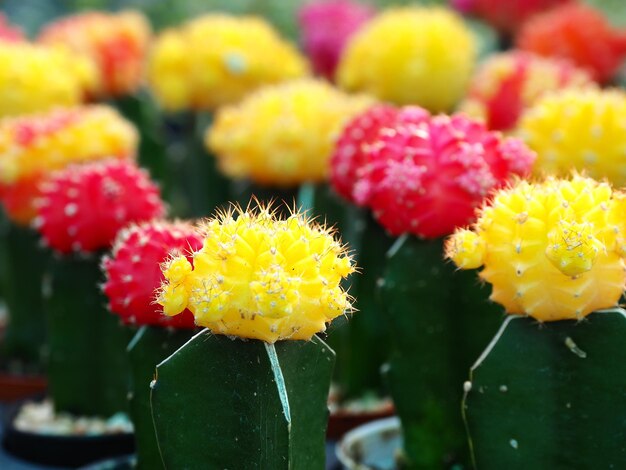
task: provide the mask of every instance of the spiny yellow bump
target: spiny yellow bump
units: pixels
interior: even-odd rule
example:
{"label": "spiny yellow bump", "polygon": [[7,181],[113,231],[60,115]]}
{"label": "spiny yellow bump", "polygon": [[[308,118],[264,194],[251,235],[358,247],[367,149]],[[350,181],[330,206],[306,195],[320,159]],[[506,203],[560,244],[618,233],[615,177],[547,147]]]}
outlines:
{"label": "spiny yellow bump", "polygon": [[590,270],[604,247],[601,242],[594,237],[592,233],[592,228],[590,224],[564,221],[554,228],[548,235],[548,245],[546,248],[546,255],[555,267],[568,276],[576,276],[581,274]]}
{"label": "spiny yellow bump", "polygon": [[283,40],[273,28],[262,19],[253,17],[236,17],[218,14],[212,14],[197,18],[176,29],[167,30],[157,38],[148,62],[148,80],[154,94],[163,107],[169,110],[194,109],[214,109],[220,106],[237,102],[250,92],[260,86],[301,77],[309,74],[309,66],[294,46]]}
{"label": "spiny yellow bump", "polygon": [[[493,286],[492,299],[503,305],[508,313],[529,315],[540,321],[579,319],[595,310],[612,307],[617,304],[626,282],[624,241],[626,234],[626,195],[619,191],[613,191],[608,184],[579,176],[575,176],[567,180],[551,178],[539,183],[520,181],[510,188],[501,190],[483,208],[474,229],[475,236],[482,241],[484,268],[479,275]],[[459,229],[448,242],[446,255],[463,268],[477,267],[478,262],[464,264],[466,258],[457,254],[462,246],[475,246],[466,229]]]}
{"label": "spiny yellow bump", "polygon": [[446,241],[446,257],[450,259],[461,269],[476,269],[483,265],[485,252],[485,246],[484,241],[480,238],[478,234],[473,231],[465,229],[459,229]]}
{"label": "spiny yellow bump", "polygon": [[79,104],[83,99],[86,91],[94,86],[97,79],[96,70],[92,63],[83,58],[74,56],[64,49],[34,45],[27,43],[12,43],[0,41],[0,117],[13,116],[49,110],[58,106],[71,106]]}
{"label": "spiny yellow bump", "polygon": [[278,219],[267,208],[245,211],[238,210],[221,214],[207,222],[203,228],[205,239],[202,249],[195,253],[192,267],[183,256],[174,258],[163,266],[165,281],[157,300],[167,315],[175,315],[187,308],[193,312],[197,324],[209,328],[216,333],[263,340],[270,343],[285,339],[309,339],[317,332],[324,331],[326,323],[352,308],[349,296],[341,289],[340,281],[354,271],[354,267],[344,247],[334,239],[331,230],[312,223],[298,212],[285,219]]}
{"label": "spiny yellow bump", "polygon": [[20,180],[63,168],[72,163],[80,163],[107,158],[134,158],[138,142],[138,133],[132,124],[124,119],[115,109],[104,105],[92,105],[72,108],[61,108],[48,112],[20,117],[0,119],[0,183],[12,184]]}
{"label": "spiny yellow bump", "polygon": [[449,111],[465,93],[476,58],[476,42],[472,33],[460,17],[451,11],[443,8],[406,7],[390,9],[382,13],[361,28],[349,41],[342,55],[337,72],[337,83],[347,90],[368,92],[381,99],[399,104],[416,104],[434,111]]}
{"label": "spiny yellow bump", "polygon": [[207,131],[206,144],[216,156],[221,170],[231,178],[249,178],[257,183],[279,186],[297,185],[303,182],[325,181],[328,171],[328,163],[336,139],[346,121],[373,104],[373,100],[367,97],[347,95],[322,80],[304,79],[297,81],[265,87],[245,98],[241,103],[219,109],[214,125]]}
{"label": "spiny yellow bump", "polygon": [[534,167],[536,174],[567,175],[573,169],[579,170],[596,179],[608,178],[617,188],[626,185],[626,93],[616,90],[603,90],[587,88],[583,90],[568,89],[546,95],[540,99],[522,115],[517,133],[539,155]]}

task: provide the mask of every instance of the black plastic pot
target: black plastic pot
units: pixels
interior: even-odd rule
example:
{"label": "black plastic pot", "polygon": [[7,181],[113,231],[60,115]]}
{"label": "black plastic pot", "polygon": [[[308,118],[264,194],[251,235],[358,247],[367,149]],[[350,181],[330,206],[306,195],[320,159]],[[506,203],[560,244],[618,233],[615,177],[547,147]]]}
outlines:
{"label": "black plastic pot", "polygon": [[134,452],[134,437],[132,433],[127,433],[80,436],[73,435],[63,436],[26,432],[16,429],[13,423],[20,407],[16,407],[13,411],[8,414],[2,445],[6,451],[16,457],[30,462],[48,466],[71,467],[78,467],[113,457],[126,456]]}

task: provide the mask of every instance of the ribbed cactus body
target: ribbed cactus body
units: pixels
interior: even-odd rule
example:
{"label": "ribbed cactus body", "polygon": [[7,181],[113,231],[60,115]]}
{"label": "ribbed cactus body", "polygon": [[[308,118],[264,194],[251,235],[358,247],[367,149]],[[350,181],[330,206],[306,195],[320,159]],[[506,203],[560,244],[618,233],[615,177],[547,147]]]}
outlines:
{"label": "ribbed cactus body", "polygon": [[199,461],[207,468],[292,469],[315,470],[325,467],[325,431],[328,413],[327,400],[335,354],[320,338],[314,337],[309,341],[281,341],[272,346],[258,340],[243,341],[213,334],[204,330],[156,367],[151,396],[152,411],[160,451],[166,468],[196,468]]}
{"label": "ribbed cactus body", "polygon": [[451,463],[466,464],[468,460],[464,428],[459,407],[462,396],[462,387],[467,375],[467,370],[486,342],[496,332],[503,312],[500,307],[487,304],[488,289],[477,285],[475,278],[454,271],[453,266],[443,260],[441,240],[419,240],[414,237],[406,237],[398,240],[389,252],[381,290],[384,310],[390,325],[392,348],[387,377],[398,415],[402,422],[405,454],[408,468],[440,468]]}
{"label": "ribbed cactus body", "polygon": [[178,329],[149,326],[143,326],[137,332],[128,345],[128,354],[130,362],[131,379],[130,388],[130,412],[134,428],[137,457],[136,468],[140,470],[155,470],[164,469],[155,433],[150,401],[150,383],[155,377],[156,366],[172,354],[192,337],[193,330],[186,329],[182,330]]}
{"label": "ribbed cactus body", "polygon": [[8,310],[8,323],[0,349],[3,360],[19,369],[39,368],[46,352],[46,332],[41,285],[45,267],[50,254],[40,248],[40,237],[31,229],[17,226],[5,221],[2,225],[0,236],[0,268],[2,272],[2,295]]}
{"label": "ribbed cactus body", "polygon": [[592,313],[583,323],[567,320],[538,325],[534,319],[517,316],[507,318],[500,330],[471,369],[463,405],[475,468],[490,470],[531,468],[541,470],[561,469],[622,468],[626,465],[626,450],[620,437],[626,433],[626,426],[623,418],[626,408],[623,391],[626,387],[624,336],[626,332],[626,311],[617,309]]}
{"label": "ribbed cactus body", "polygon": [[48,369],[49,389],[56,411],[82,415],[108,417],[128,408],[127,398],[129,374],[128,356],[125,349],[131,335],[122,328],[118,318],[110,314],[106,308],[106,301],[98,286],[104,281],[97,256],[82,258],[77,255],[54,257],[50,260],[45,287],[45,308],[48,325],[50,351]]}

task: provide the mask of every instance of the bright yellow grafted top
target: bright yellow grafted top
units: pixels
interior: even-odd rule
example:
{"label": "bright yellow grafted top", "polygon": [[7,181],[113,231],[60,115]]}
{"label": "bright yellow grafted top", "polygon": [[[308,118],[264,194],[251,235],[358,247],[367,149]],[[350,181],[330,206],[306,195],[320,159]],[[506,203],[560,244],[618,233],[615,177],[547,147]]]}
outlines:
{"label": "bright yellow grafted top", "polygon": [[524,113],[519,123],[518,134],[538,155],[534,168],[535,173],[559,176],[567,175],[573,169],[584,171],[587,175],[596,179],[608,178],[611,183],[617,187],[626,186],[626,93],[619,90],[603,90],[592,88],[583,89],[567,89],[546,95]]}
{"label": "bright yellow grafted top", "polygon": [[278,82],[301,77],[309,73],[308,63],[295,47],[286,41],[263,19],[254,17],[238,17],[219,14],[210,14],[202,16],[184,24],[180,28],[166,30],[156,39],[148,63],[148,80],[154,94],[163,107],[169,110],[194,109],[214,109],[219,106],[236,102],[261,85]]}
{"label": "bright yellow grafted top", "polygon": [[471,31],[455,13],[448,9],[420,7],[390,8],[368,22],[351,38],[342,54],[337,73],[337,83],[346,90],[367,92],[383,100],[402,105],[417,104],[435,112],[449,111],[465,93],[476,58],[476,41]]}
{"label": "bright yellow grafted top", "polygon": [[567,180],[551,178],[541,183],[518,182],[514,187],[499,191],[492,200],[484,206],[473,230],[459,229],[446,242],[446,256],[464,270],[484,266],[479,276],[493,285],[492,300],[502,304],[508,313],[529,315],[540,321],[579,319],[596,310],[615,306],[623,291],[626,280],[624,259],[626,234],[626,193],[612,190],[609,184],[578,176]]}
{"label": "bright yellow grafted top", "polygon": [[234,178],[248,178],[257,183],[275,186],[286,186],[309,182],[325,181],[329,170],[328,162],[337,139],[347,121],[373,104],[373,99],[362,95],[348,95],[322,80],[303,79],[265,87],[251,94],[237,105],[223,107],[217,114],[214,125],[206,133],[206,145],[217,158],[220,169],[227,175]]}
{"label": "bright yellow grafted top", "polygon": [[174,257],[163,265],[163,272],[166,279],[156,300],[164,309],[164,313],[171,316],[181,313],[186,307],[192,311],[198,325],[207,327],[215,333],[263,340],[269,343],[285,339],[308,340],[316,333],[325,330],[326,323],[352,309],[349,296],[340,286],[340,281],[354,271],[354,266],[344,247],[334,239],[331,230],[309,222],[303,214],[295,213],[286,219],[279,219],[267,209],[243,211],[238,209],[232,212],[221,214],[207,222],[203,228],[205,238],[204,247],[193,255],[193,267],[184,256]]}

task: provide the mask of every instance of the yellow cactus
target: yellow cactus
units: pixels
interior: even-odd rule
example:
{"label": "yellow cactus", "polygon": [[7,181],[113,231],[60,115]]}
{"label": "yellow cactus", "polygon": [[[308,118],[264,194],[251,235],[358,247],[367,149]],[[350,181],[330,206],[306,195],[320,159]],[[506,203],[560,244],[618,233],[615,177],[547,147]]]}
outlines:
{"label": "yellow cactus", "polygon": [[329,84],[320,80],[305,79],[266,87],[252,94],[239,104],[223,108],[218,112],[214,125],[207,131],[206,144],[216,156],[221,170],[227,175],[234,178],[249,178],[257,183],[282,186],[295,185],[304,182],[325,180],[329,171],[328,163],[336,139],[346,121],[373,104],[373,100],[364,96],[351,96],[337,90]]}
{"label": "yellow cactus", "polygon": [[97,97],[118,96],[133,93],[140,85],[144,74],[143,67],[151,35],[151,29],[147,20],[141,13],[134,11],[123,11],[118,13],[90,12],[73,15],[51,23],[43,30],[38,41],[43,44],[66,47],[73,53],[81,56],[92,63],[97,71],[97,82],[90,92]]}
{"label": "yellow cactus", "polygon": [[437,112],[450,110],[465,93],[476,58],[476,42],[472,33],[460,17],[451,11],[443,8],[407,7],[387,10],[362,27],[348,43],[341,57],[337,73],[337,83],[347,90],[368,92],[381,99],[402,105],[416,104]]}
{"label": "yellow cactus", "polygon": [[88,106],[55,110],[48,113],[0,120],[0,184],[13,184],[21,179],[63,168],[71,163],[80,163],[92,160],[112,157],[125,158],[134,156],[138,143],[137,130],[114,109],[103,105]]}
{"label": "yellow cactus", "polygon": [[188,308],[194,315],[198,325],[210,328],[214,333],[259,339],[271,343],[283,339],[308,340],[316,333],[325,330],[326,323],[352,309],[349,296],[341,287],[341,280],[353,272],[354,268],[345,248],[333,239],[333,234],[329,229],[313,224],[302,213],[294,213],[286,219],[279,219],[267,208],[245,211],[238,210],[220,214],[207,222],[203,229],[205,237],[203,248],[193,254],[193,267],[184,256],[176,256],[162,265],[166,280],[156,299],[168,316],[176,315]]}
{"label": "yellow cactus", "polygon": [[218,14],[201,16],[179,28],[165,31],[155,42],[148,64],[148,78],[153,92],[163,107],[169,110],[194,109],[214,109],[222,105],[234,103],[259,86],[301,77],[308,74],[309,68],[307,62],[292,45],[283,40],[273,28],[262,19],[253,17],[234,17]]}
{"label": "yellow cactus", "polygon": [[502,304],[508,313],[529,315],[540,321],[552,321],[566,319],[580,319],[595,310],[616,306],[626,284],[624,238],[626,234],[626,194],[612,190],[609,184],[578,176],[566,180],[550,178],[540,183],[520,181],[511,188],[499,191],[483,208],[473,230],[459,229],[446,241],[446,256],[463,269],[475,268],[484,265],[480,277],[493,285],[492,300]]}
{"label": "yellow cactus", "polygon": [[538,155],[534,168],[537,175],[546,174],[559,176],[566,175],[573,169],[584,171],[587,175],[596,179],[608,178],[615,187],[626,186],[626,93],[616,90],[584,89],[586,90],[565,90],[545,96],[523,114],[517,133]]}
{"label": "yellow cactus", "polygon": [[73,106],[81,103],[87,90],[93,87],[96,79],[95,69],[89,61],[70,55],[66,50],[29,44],[21,42],[0,42],[0,117],[4,117],[46,111],[59,106]]}

